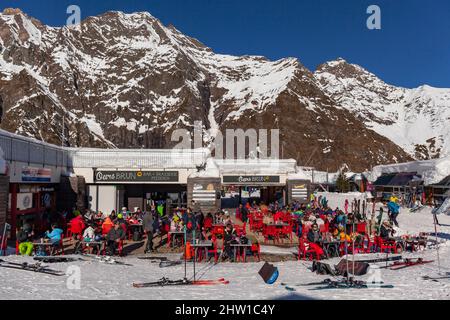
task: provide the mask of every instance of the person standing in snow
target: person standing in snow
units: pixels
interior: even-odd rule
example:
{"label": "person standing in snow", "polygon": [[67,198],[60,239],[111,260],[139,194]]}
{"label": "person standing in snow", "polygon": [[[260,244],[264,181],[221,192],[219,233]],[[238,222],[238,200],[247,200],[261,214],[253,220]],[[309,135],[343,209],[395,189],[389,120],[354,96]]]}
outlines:
{"label": "person standing in snow", "polygon": [[147,240],[144,252],[145,253],[154,251],[153,246],[153,238],[154,226],[153,213],[151,212],[145,212],[142,223],[143,223],[143,230],[147,237]]}

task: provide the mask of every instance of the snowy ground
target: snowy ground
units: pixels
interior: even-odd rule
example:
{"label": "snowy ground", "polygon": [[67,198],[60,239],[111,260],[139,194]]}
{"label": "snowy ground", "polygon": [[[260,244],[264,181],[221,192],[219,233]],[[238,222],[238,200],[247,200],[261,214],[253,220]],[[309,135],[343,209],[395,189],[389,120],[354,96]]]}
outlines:
{"label": "snowy ground", "polygon": [[[367,289],[348,289],[311,291],[309,287],[295,285],[319,281],[328,277],[317,275],[308,270],[312,263],[308,261],[289,261],[274,263],[278,268],[281,275],[274,285],[265,284],[257,273],[264,263],[220,263],[216,265],[203,263],[197,264],[197,278],[214,279],[223,277],[231,281],[228,285],[150,288],[132,288],[132,282],[154,281],[164,276],[173,279],[183,278],[184,270],[183,265],[159,269],[158,263],[152,263],[148,260],[141,260],[131,256],[120,259],[134,266],[112,265],[94,261],[83,261],[75,263],[65,263],[49,264],[52,269],[65,270],[70,266],[75,265],[80,267],[81,275],[80,289],[69,289],[67,283],[71,278],[67,276],[59,277],[12,269],[0,268],[0,299],[193,299],[197,300],[208,299],[378,299],[450,299],[450,280],[435,282],[420,278],[425,275],[435,276],[438,272],[436,249],[430,248],[423,251],[403,256],[422,257],[435,261],[430,264],[412,267],[396,271],[385,269],[379,269],[382,282],[396,286],[390,289],[371,288]],[[410,213],[404,208],[399,217],[400,228],[399,233],[435,232],[430,208],[426,208],[419,212]],[[439,248],[441,272],[450,272],[450,216],[439,215],[440,222],[445,225],[438,228],[439,241],[443,242]],[[263,246],[262,252],[288,254],[296,249]],[[34,262],[30,257],[7,256],[4,260],[21,262],[25,261]],[[377,269],[372,267],[367,275],[360,277],[367,280]],[[296,290],[290,292],[280,283],[284,282]],[[188,264],[188,278],[192,276],[192,264]],[[178,259],[180,255],[171,255],[170,259]],[[335,259],[334,263],[340,261]]]}

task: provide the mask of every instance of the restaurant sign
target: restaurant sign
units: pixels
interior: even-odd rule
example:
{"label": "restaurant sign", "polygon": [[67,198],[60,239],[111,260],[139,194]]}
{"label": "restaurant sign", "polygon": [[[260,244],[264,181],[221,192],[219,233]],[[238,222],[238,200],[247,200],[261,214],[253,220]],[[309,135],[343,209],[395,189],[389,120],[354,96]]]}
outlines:
{"label": "restaurant sign", "polygon": [[94,181],[99,182],[178,182],[179,178],[179,175],[178,171],[106,171],[100,170],[102,171],[94,171]]}
{"label": "restaurant sign", "polygon": [[232,183],[241,184],[262,183],[279,183],[280,181],[280,177],[278,176],[258,176],[260,175],[254,176],[239,176],[235,175],[237,176],[223,176],[223,183]]}

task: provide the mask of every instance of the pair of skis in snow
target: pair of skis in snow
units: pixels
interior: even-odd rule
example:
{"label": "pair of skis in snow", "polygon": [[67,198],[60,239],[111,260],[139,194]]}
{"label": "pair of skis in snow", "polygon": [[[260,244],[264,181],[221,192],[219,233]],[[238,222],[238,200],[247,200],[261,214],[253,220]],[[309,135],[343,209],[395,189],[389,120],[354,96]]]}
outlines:
{"label": "pair of skis in snow", "polygon": [[178,286],[185,285],[183,286],[190,285],[218,285],[220,284],[225,285],[229,283],[229,281],[223,278],[212,280],[196,280],[194,281],[186,279],[175,280],[171,280],[167,278],[163,278],[159,280],[154,282],[138,283],[133,283],[133,287],[137,288],[152,287]]}
{"label": "pair of skis in snow", "polygon": [[[326,279],[322,281],[318,282],[314,282],[303,284],[298,284],[295,286],[322,286],[320,287],[312,288],[308,290],[315,290],[336,289],[358,289],[381,288],[393,288],[393,285],[384,284],[383,282],[375,283],[368,283],[364,281],[356,280],[352,278],[346,279],[348,278],[344,278],[339,280]],[[280,284],[285,287],[286,290],[291,291],[296,291],[296,289],[290,286],[285,283]]]}
{"label": "pair of skis in snow", "polygon": [[379,267],[382,268],[388,268],[391,270],[398,270],[403,269],[409,267],[426,264],[434,262],[434,260],[423,260],[423,258],[407,258],[402,261],[397,261],[387,266]]}
{"label": "pair of skis in snow", "polygon": [[66,274],[63,272],[59,271],[51,269],[50,269],[46,266],[41,265],[41,263],[39,262],[32,264],[25,262],[21,263],[17,263],[6,261],[0,259],[0,267],[8,268],[13,269],[19,270],[30,271],[38,273],[42,273],[57,276],[63,276]]}

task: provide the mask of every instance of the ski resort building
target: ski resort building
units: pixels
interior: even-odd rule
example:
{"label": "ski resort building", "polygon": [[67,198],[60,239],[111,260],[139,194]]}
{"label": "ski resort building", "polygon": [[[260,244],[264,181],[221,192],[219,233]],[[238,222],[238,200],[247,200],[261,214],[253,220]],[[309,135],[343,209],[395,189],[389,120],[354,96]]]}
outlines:
{"label": "ski resort building", "polygon": [[123,207],[133,210],[137,208],[147,210],[153,202],[162,201],[166,210],[177,207],[195,207],[205,212],[217,210],[221,207],[234,208],[241,202],[256,201],[288,203],[294,201],[306,202],[309,198],[310,181],[299,172],[296,161],[292,159],[242,159],[234,160],[214,159],[210,154],[208,149],[100,149],[60,147],[0,130],[0,147],[3,152],[4,170],[0,177],[0,223],[9,222],[14,230],[19,223],[29,221],[38,227],[46,219],[51,212],[78,209],[88,209],[109,213],[113,210],[119,211]]}

